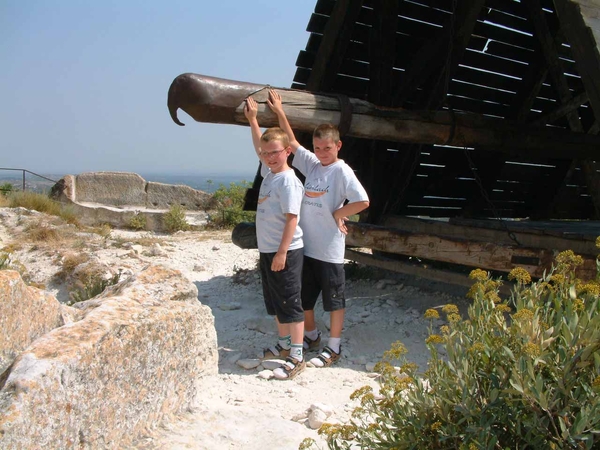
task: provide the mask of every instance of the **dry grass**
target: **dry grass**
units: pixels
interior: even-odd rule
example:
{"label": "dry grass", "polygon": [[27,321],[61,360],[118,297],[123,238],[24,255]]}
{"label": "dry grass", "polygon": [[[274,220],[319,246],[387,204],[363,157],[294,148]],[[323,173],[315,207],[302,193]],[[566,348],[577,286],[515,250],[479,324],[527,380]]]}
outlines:
{"label": "dry grass", "polygon": [[61,264],[61,268],[55,275],[56,279],[61,281],[65,280],[68,276],[72,274],[77,266],[89,260],[89,257],[87,253],[67,253],[62,259]]}
{"label": "dry grass", "polygon": [[155,244],[160,244],[158,245],[165,246],[165,240],[160,238],[148,236],[142,236],[137,238],[131,238],[129,239],[121,237],[117,237],[114,239],[113,246],[117,248],[123,248],[125,243],[130,243],[134,245],[140,245],[145,247],[149,247]]}
{"label": "dry grass", "polygon": [[25,238],[29,241],[33,242],[48,243],[57,243],[63,240],[61,233],[57,229],[49,227],[50,226],[40,224],[39,226],[28,227],[25,231]]}
{"label": "dry grass", "polygon": [[79,223],[76,215],[74,211],[71,207],[63,205],[57,201],[53,200],[46,195],[36,193],[28,191],[19,191],[10,194],[7,198],[9,207],[21,207],[59,217],[67,223],[79,226]]}

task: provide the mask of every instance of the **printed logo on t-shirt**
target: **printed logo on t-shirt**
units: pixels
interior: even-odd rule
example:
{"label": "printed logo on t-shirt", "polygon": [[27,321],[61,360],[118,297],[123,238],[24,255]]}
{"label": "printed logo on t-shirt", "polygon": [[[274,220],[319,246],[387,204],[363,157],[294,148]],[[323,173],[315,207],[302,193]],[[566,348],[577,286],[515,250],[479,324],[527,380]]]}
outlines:
{"label": "printed logo on t-shirt", "polygon": [[265,201],[270,197],[271,191],[270,190],[267,194],[262,197],[259,197],[257,201],[259,203],[257,204],[261,204]]}
{"label": "printed logo on t-shirt", "polygon": [[305,196],[309,197],[310,198],[316,198],[321,196],[328,192],[329,188],[329,186],[321,187],[319,184],[320,179],[317,179],[317,184],[314,184],[310,182],[307,182],[305,186]]}

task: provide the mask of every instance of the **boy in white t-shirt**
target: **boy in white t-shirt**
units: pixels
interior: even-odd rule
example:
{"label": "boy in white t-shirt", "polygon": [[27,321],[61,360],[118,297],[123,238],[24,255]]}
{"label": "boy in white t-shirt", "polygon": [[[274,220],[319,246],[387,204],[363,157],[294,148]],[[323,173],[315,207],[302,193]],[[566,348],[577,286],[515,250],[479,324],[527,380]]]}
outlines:
{"label": "boy in white t-shirt", "polygon": [[347,217],[358,213],[369,207],[368,195],[351,168],[342,160],[337,157],[342,145],[337,127],[330,124],[319,125],[313,132],[313,153],[302,147],[296,139],[283,110],[280,94],[270,89],[267,103],[278,117],[280,126],[289,136],[291,149],[294,154],[293,165],[306,177],[304,185],[305,190],[302,206],[300,224],[304,234],[304,262],[302,278],[302,298],[305,322],[304,349],[318,348],[321,338],[321,332],[317,329],[313,310],[320,292],[322,294],[324,310],[330,312],[330,337],[327,345],[323,348],[318,356],[309,361],[316,367],[328,367],[341,357],[341,339],[345,310],[345,281],[344,262],[346,227]]}
{"label": "boy in white t-shirt", "polygon": [[306,364],[303,355],[303,341],[304,319],[300,293],[303,258],[303,246],[302,231],[298,224],[304,187],[286,161],[291,151],[288,135],[279,128],[269,128],[262,135],[257,120],[257,105],[254,99],[248,96],[244,110],[245,115],[250,124],[254,148],[262,163],[261,170],[263,181],[260,188],[256,218],[256,225],[263,293],[267,313],[276,317],[279,338],[276,346],[264,349],[261,359],[285,359],[285,363],[274,370],[274,376],[279,379],[291,379],[303,370]]}

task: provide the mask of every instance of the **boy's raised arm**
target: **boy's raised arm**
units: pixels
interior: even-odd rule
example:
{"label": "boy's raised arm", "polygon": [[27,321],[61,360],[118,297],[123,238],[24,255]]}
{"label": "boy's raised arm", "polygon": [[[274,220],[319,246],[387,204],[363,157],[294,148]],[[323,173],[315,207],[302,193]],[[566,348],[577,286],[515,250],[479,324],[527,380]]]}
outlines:
{"label": "boy's raised arm", "polygon": [[260,138],[262,134],[259,126],[257,118],[258,106],[256,102],[252,97],[247,97],[244,109],[244,113],[249,123],[251,130],[253,146],[258,157],[260,160]]}
{"label": "boy's raised arm", "polygon": [[271,89],[269,91],[269,96],[267,102],[269,106],[277,116],[279,121],[279,125],[282,130],[287,134],[289,139],[291,148],[293,153],[295,154],[298,147],[300,147],[300,143],[296,139],[293,131],[288,121],[282,106],[281,97],[275,90]]}

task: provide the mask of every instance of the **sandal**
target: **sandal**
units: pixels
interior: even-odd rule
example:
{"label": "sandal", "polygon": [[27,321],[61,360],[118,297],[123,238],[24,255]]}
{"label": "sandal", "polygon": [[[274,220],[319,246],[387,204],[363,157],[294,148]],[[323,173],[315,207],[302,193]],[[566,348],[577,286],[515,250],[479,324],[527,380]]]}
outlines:
{"label": "sandal", "polygon": [[303,346],[304,350],[309,350],[318,349],[320,345],[321,339],[321,331],[318,331],[318,335],[316,339],[311,339],[307,336],[305,335],[303,339]]}
{"label": "sandal", "polygon": [[321,352],[317,357],[311,359],[310,363],[317,368],[328,367],[330,366],[341,358],[341,345],[339,353],[334,352],[329,346],[325,346]]}
{"label": "sandal", "polygon": [[259,359],[265,360],[280,359],[284,359],[290,356],[290,349],[285,349],[278,343],[273,347],[265,348],[262,355]]}
{"label": "sandal", "polygon": [[278,368],[273,371],[274,376],[278,379],[285,380],[294,378],[297,374],[301,372],[305,369],[306,365],[304,358],[300,361],[292,357],[287,357],[284,363]]}

